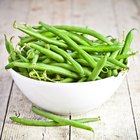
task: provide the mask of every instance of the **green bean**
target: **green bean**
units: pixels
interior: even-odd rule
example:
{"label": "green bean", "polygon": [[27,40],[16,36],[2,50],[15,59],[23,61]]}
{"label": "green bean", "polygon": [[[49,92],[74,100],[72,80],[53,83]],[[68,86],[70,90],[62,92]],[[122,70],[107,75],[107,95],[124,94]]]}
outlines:
{"label": "green bean", "polygon": [[72,39],[76,42],[82,45],[84,45],[88,46],[89,44],[84,40],[78,36],[76,36],[78,35],[71,32],[65,31],[63,31],[63,33],[70,37]]}
{"label": "green bean", "polygon": [[78,52],[74,52],[72,53],[68,53],[72,56],[71,57],[75,59],[80,57],[79,53]]}
{"label": "green bean", "polygon": [[42,63],[47,64],[51,63],[52,61],[53,63],[53,60],[49,58],[46,58],[46,59],[42,61]]}
{"label": "green bean", "polygon": [[16,55],[13,45],[11,41],[12,37],[9,42],[5,33],[4,35],[5,39],[5,45],[8,53],[10,54],[11,60],[16,60]]}
{"label": "green bean", "polygon": [[[104,44],[105,42],[99,39],[96,39],[94,42],[94,44]],[[108,38],[108,37],[107,36],[107,38]]]}
{"label": "green bean", "polygon": [[[72,71],[76,72],[76,70],[72,68],[74,67],[70,64],[64,63],[51,63],[51,65],[56,66],[58,66],[69,70]],[[91,73],[89,69],[85,67],[83,67],[84,72],[86,76],[89,76]]]}
{"label": "green bean", "polygon": [[10,54],[12,50],[13,51],[15,49],[11,48],[10,49],[10,44],[7,38],[6,34],[4,34],[5,41],[5,45],[8,53]]}
{"label": "green bean", "polygon": [[27,36],[25,37],[20,37],[20,42],[18,44],[22,46],[25,42],[26,43],[31,42],[36,40],[36,38],[31,36]]}
{"label": "green bean", "polygon": [[[15,117],[10,117],[10,119],[14,122],[19,123],[24,125],[33,126],[39,126],[50,127],[65,126],[67,125],[62,125],[54,121],[44,121],[34,120],[21,118]],[[80,123],[86,123],[100,121],[100,117],[96,117],[98,118],[88,118],[78,119],[74,119],[72,120]]]}
{"label": "green bean", "polygon": [[101,58],[98,62],[97,65],[93,70],[90,76],[89,75],[88,81],[93,80],[95,80],[98,76],[102,70],[106,63],[107,59],[107,57],[105,57]]}
{"label": "green bean", "polygon": [[111,77],[112,73],[112,71],[110,70],[108,70],[107,77]]}
{"label": "green bean", "polygon": [[90,65],[90,66],[94,68],[96,66],[96,62],[92,59],[90,55],[81,48],[72,40],[66,35],[55,28],[46,24],[42,22],[39,22],[40,24],[48,30],[52,32],[60,37],[70,46],[75,50],[84,58],[85,58],[85,59]]}
{"label": "green bean", "polygon": [[[133,31],[137,29],[131,29],[128,33],[125,40],[124,46],[121,52],[122,55],[127,54],[130,49],[130,46],[132,42],[133,38]],[[125,60],[121,59],[120,61],[123,62]]]}
{"label": "green bean", "polygon": [[[113,52],[110,56],[110,58],[114,58],[115,59],[118,54],[120,51],[121,50],[117,50]],[[118,70],[117,69],[113,69],[111,74],[115,76],[119,75],[118,74]],[[121,62],[120,61],[120,63],[121,63]],[[117,62],[117,64],[118,64],[118,63]]]}
{"label": "green bean", "polygon": [[113,76],[117,76],[118,75],[118,71],[115,69],[116,70],[112,70],[112,74]]}
{"label": "green bean", "polygon": [[81,45],[80,47],[87,52],[112,52],[113,50],[113,52],[122,48],[122,45],[114,45],[110,46],[106,45],[92,46],[83,46]]}
{"label": "green bean", "polygon": [[89,68],[89,63],[85,60],[82,58],[77,59],[75,60],[83,66],[88,66]]}
{"label": "green bean", "polygon": [[15,62],[12,62],[8,64],[8,66],[7,64],[5,68],[8,69],[16,67],[26,68],[30,69],[43,70],[47,70],[48,73],[52,73],[61,74],[65,76],[67,76],[73,78],[78,78],[79,76],[75,73],[63,68],[57,66],[53,66],[45,64],[40,63],[36,63],[36,65],[32,65],[31,63]]}
{"label": "green bean", "polygon": [[14,28],[18,29],[25,33],[38,39],[46,42],[49,43],[56,45],[60,47],[67,48],[67,45],[59,41],[52,39],[49,38],[45,36],[41,35],[41,34],[34,31],[32,31],[28,29],[21,27],[17,25],[16,26],[16,22],[14,22]]}
{"label": "green bean", "polygon": [[50,48],[54,51],[58,53],[66,59],[72,64],[75,69],[81,76],[84,75],[84,71],[80,64],[75,61],[68,53],[61,49],[56,46],[52,45],[50,45]]}
{"label": "green bean", "polygon": [[69,83],[74,81],[74,79],[72,78],[66,78],[59,81],[62,83]]}
{"label": "green bean", "polygon": [[29,46],[39,51],[44,54],[48,57],[59,62],[64,62],[64,58],[60,55],[52,51],[42,47],[34,43],[28,43],[28,47]]}
{"label": "green bean", "polygon": [[75,33],[77,36],[83,40],[88,43],[88,45],[92,46],[93,44],[93,42],[89,39],[82,35],[77,34]]}
{"label": "green bean", "polygon": [[77,81],[79,82],[85,82],[87,79],[87,77],[83,77],[79,80]]}
{"label": "green bean", "polygon": [[35,107],[32,107],[32,111],[39,115],[43,116],[56,122],[60,124],[61,125],[68,125],[79,128],[87,130],[94,132],[92,127],[82,124],[82,123],[71,120],[69,120],[59,116],[46,112],[43,111]]}
{"label": "green bean", "polygon": [[[107,38],[101,34],[97,32],[94,30],[87,28],[80,27],[74,26],[61,25],[59,26],[55,26],[55,28],[64,30],[78,32],[86,34],[88,34],[101,40],[105,42],[110,45],[114,44],[109,40],[107,39],[109,38]],[[42,24],[41,25],[44,27]]]}
{"label": "green bean", "polygon": [[[69,54],[65,51],[60,48],[59,48],[56,46],[52,45],[48,45],[49,48],[50,46],[50,49],[54,51],[55,52],[56,52],[62,56],[72,64],[76,71],[77,72],[82,76],[83,74],[84,76],[84,72],[83,69],[80,65],[80,64],[75,61],[70,55],[71,54]],[[42,42],[36,42],[36,43],[44,46],[46,45]]]}
{"label": "green bean", "polygon": [[129,54],[117,55],[116,58],[118,60],[128,58],[128,57],[136,55],[138,52],[133,52]]}
{"label": "green bean", "polygon": [[[20,40],[19,44],[22,45],[25,43],[26,43],[37,40],[35,37],[31,36],[26,36],[24,37],[20,37],[19,36]],[[50,32],[43,32],[45,31],[41,32],[38,31],[37,33],[43,34],[42,35],[50,38],[51,37],[55,37],[53,36],[55,35]]]}
{"label": "green bean", "polygon": [[113,58],[109,57],[108,56],[107,61],[108,61],[113,64],[120,67],[128,69],[128,66],[127,66],[121,62]]}
{"label": "green bean", "polygon": [[[89,63],[88,65],[87,61],[83,60],[85,59],[79,58],[75,60],[83,66],[85,66],[89,67]],[[95,57],[93,55],[93,59],[96,60],[97,63],[100,59],[101,58]]]}
{"label": "green bean", "polygon": [[116,58],[116,57],[118,54],[120,50],[117,50],[113,52],[110,56],[112,58]]}
{"label": "green bean", "polygon": [[26,56],[27,54],[27,59],[33,59],[35,55],[35,50],[32,48],[31,48],[27,51]]}
{"label": "green bean", "polygon": [[121,54],[127,54],[128,50],[129,51],[131,43],[132,43],[133,37],[133,31],[137,29],[131,29],[128,33],[125,40],[124,46],[122,50]]}
{"label": "green bean", "polygon": [[37,62],[39,57],[40,52],[38,51],[36,51],[35,54],[34,58],[33,58],[32,63],[34,66]]}
{"label": "green bean", "polygon": [[41,53],[38,59],[39,61],[43,61],[43,60],[47,59],[47,56],[43,54],[43,56]]}
{"label": "green bean", "polygon": [[21,54],[20,53],[19,51],[15,51],[19,57],[23,62],[28,62],[30,61]]}

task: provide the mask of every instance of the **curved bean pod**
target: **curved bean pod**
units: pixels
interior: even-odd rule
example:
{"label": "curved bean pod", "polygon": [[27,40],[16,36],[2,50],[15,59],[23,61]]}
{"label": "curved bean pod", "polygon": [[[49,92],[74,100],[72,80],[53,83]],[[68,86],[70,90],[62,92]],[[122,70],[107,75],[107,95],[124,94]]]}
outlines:
{"label": "curved bean pod", "polygon": [[48,49],[42,47],[34,43],[28,43],[27,45],[39,51],[47,56],[47,57],[52,58],[52,59],[57,61],[58,62],[64,62],[65,61],[63,57],[60,55]]}
{"label": "curved bean pod", "polygon": [[96,68],[95,66],[95,70],[94,68],[91,74],[88,79],[90,81],[91,80],[95,80],[98,76],[102,70],[106,63],[107,59],[107,57],[105,57],[101,58],[98,62]]}

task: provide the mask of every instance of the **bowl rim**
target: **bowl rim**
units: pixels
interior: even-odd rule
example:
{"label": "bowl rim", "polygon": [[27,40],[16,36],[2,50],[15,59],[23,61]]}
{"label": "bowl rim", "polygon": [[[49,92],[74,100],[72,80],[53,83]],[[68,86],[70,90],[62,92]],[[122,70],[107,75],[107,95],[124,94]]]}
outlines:
{"label": "bowl rim", "polygon": [[122,76],[122,77],[126,75],[128,72],[128,70],[123,70],[119,72],[118,76],[115,77],[115,76],[108,77],[103,79],[94,81],[80,82],[75,82],[67,83],[55,82],[41,81],[34,79],[30,78],[20,74],[14,70],[12,69],[7,70],[9,71],[12,76],[12,73],[14,73],[19,76],[25,79],[29,79],[29,80],[42,83],[47,84],[54,84],[52,85],[56,84],[57,86],[57,84],[62,85],[68,85],[72,84],[70,85],[74,84],[72,85],[78,84],[76,85],[80,84],[84,84],[95,83],[102,81],[109,80],[107,79],[117,78]]}

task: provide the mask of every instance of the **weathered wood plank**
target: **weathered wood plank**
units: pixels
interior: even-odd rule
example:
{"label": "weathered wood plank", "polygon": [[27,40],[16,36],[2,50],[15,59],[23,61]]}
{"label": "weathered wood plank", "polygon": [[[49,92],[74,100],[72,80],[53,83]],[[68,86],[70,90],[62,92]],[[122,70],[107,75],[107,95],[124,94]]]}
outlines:
{"label": "weathered wood plank", "polygon": [[[54,140],[52,139],[59,140],[63,139],[68,140],[69,138],[69,127],[50,128],[40,127],[31,127],[23,126],[16,124],[11,123],[11,121],[9,121],[9,116],[11,116],[15,114],[15,111],[20,112],[21,116],[22,117],[34,119],[42,119],[42,118],[35,115],[31,111],[31,102],[26,99],[22,94],[15,84],[14,87],[12,91],[12,96],[10,100],[8,114],[6,119],[6,123],[4,128],[3,135],[2,139],[6,140],[10,138],[16,139],[31,140],[36,139],[40,140],[45,139],[49,139]],[[69,5],[68,1],[63,1],[59,3],[59,1],[55,0],[53,2],[49,0],[45,0],[41,2],[38,0],[32,0],[30,6],[30,10],[28,14],[28,18],[27,23],[36,25],[35,24],[40,20],[45,21],[49,23],[52,23],[52,18],[54,24],[58,23],[62,24],[61,20],[60,22],[62,12],[64,17],[68,18],[68,20],[64,19],[63,18],[63,23],[70,21],[69,14],[66,10],[64,13],[65,8],[62,7],[66,7],[64,6]],[[50,3],[52,2],[54,7],[60,7],[55,9],[48,3]],[[60,8],[64,10],[62,10],[58,9]],[[57,12],[57,16],[55,15]]]}
{"label": "weathered wood plank", "polygon": [[52,19],[52,24],[70,24],[71,22],[71,0],[53,0],[51,1],[52,3],[52,7],[53,11],[51,12],[53,12]]}
{"label": "weathered wood plank", "polygon": [[[119,139],[123,140],[127,139],[131,140],[135,140],[136,138],[134,123],[132,114],[131,105],[129,98],[129,94],[128,92],[126,80],[124,80],[121,86],[113,96],[104,104],[100,107],[88,113],[81,116],[82,117],[90,117],[101,116],[102,120],[100,123],[95,123],[89,124],[95,128],[95,139],[104,140],[108,140],[112,139],[115,140]],[[92,27],[96,30],[102,32],[100,33],[110,34],[114,36],[117,36],[118,32],[118,22],[115,16],[116,13],[112,7],[112,1],[110,0],[103,1],[101,0],[96,0],[92,1],[85,1],[91,5],[88,5],[88,8],[85,15],[86,15],[83,20],[80,21],[84,21],[84,23],[82,24]],[[93,135],[89,132],[73,128],[72,129],[71,139],[73,140],[80,139],[84,140],[88,139],[92,139]],[[79,16],[81,13],[81,16],[84,15],[81,11],[82,9],[78,8],[81,7],[77,4],[73,10],[73,12],[79,13]],[[79,2],[75,0],[74,4]]]}
{"label": "weathered wood plank", "polygon": [[[14,32],[11,29],[11,23],[9,26],[9,22],[12,22],[14,18],[20,21],[26,21],[23,17],[26,15],[28,15],[28,23],[35,24],[39,20],[47,21],[48,23],[59,24],[65,24],[86,25],[92,27],[96,30],[102,33],[109,34],[117,36],[117,30],[121,35],[121,31],[130,29],[132,26],[139,27],[139,14],[133,1],[129,0],[124,0],[120,1],[114,0],[106,0],[105,2],[101,0],[97,1],[97,0],[92,1],[90,0],[77,0],[73,1],[71,5],[70,1],[66,0],[42,0],[44,1],[35,0],[31,2],[31,11],[27,14],[28,8],[23,8],[24,4],[28,1],[11,1],[10,7],[8,4],[10,2],[6,0],[7,1],[0,2],[7,6],[7,10],[4,6],[2,9],[0,15],[3,19],[0,30],[2,33],[6,31],[10,35]],[[135,131],[135,126],[139,136],[140,128],[139,99],[140,101],[139,92],[140,90],[138,84],[140,75],[139,71],[135,72],[140,66],[138,62],[140,61],[140,57],[138,54],[134,59],[130,66],[131,67],[130,71],[128,75],[128,85],[125,79],[122,85],[112,98],[99,108],[88,113],[80,116],[72,116],[72,118],[86,117],[92,117],[100,115],[102,117],[102,121],[94,124],[89,124],[95,128],[96,135],[96,139],[101,139],[105,140],[110,139],[116,140],[119,139],[123,140],[127,139],[133,140],[137,139]],[[78,129],[72,128],[71,131],[72,133],[69,137],[69,132],[67,127],[53,128],[49,128],[39,127],[41,128],[23,126],[16,124],[11,123],[8,117],[14,115],[16,111],[21,113],[21,117],[26,117],[36,119],[42,119],[31,112],[31,104],[21,93],[15,84],[12,92],[12,96],[10,102],[8,113],[5,126],[3,131],[3,135],[2,139],[6,140],[9,139],[21,139],[26,140],[39,139],[56,139],[54,140],[70,139],[74,140],[81,139],[92,139],[92,134],[86,131]],[[0,108],[0,114],[3,113],[0,118],[0,122],[3,123],[4,113],[5,115],[6,106],[10,89],[11,79],[5,71],[4,73],[4,63],[0,63],[0,68],[2,65],[2,72],[0,84],[0,91],[2,91],[0,94],[0,106],[2,102],[2,106]],[[2,48],[2,55],[0,52],[0,58],[5,58],[6,54]],[[133,46],[137,49],[138,40],[137,38]],[[9,16],[5,19],[5,14],[8,9]],[[20,8],[22,7],[14,5],[17,3],[22,6],[23,12]],[[133,117],[135,119],[136,125],[134,125]],[[15,13],[16,10],[21,12]],[[4,44],[3,39],[1,44]],[[4,85],[8,82],[7,86]],[[70,5],[72,6],[70,11]],[[20,17],[21,13],[23,15]],[[8,77],[5,79],[3,78]]]}
{"label": "weathered wood plank", "polygon": [[[140,86],[139,87],[140,79],[140,70],[139,72],[140,65],[139,60],[140,62],[140,54],[137,54],[134,58],[130,59],[130,69],[127,78],[128,89],[129,91],[131,104],[132,110],[135,126],[136,131],[137,139],[140,139],[140,112],[139,114],[140,106]],[[136,0],[137,1],[129,0],[130,1],[126,0],[120,1],[115,0],[114,3],[114,5],[116,12],[118,22],[119,30],[129,31],[132,28],[137,28],[139,31],[140,27],[140,22],[139,24],[140,18],[140,2]],[[139,43],[140,45],[139,34],[135,32],[134,36],[134,40],[132,46],[134,50],[140,50]],[[121,14],[121,10],[122,8],[123,10],[123,14]],[[121,9],[120,8],[121,5]],[[130,9],[132,10],[129,10]]]}
{"label": "weathered wood plank", "polygon": [[[8,36],[8,37],[12,35],[13,33],[17,33],[15,31],[11,29],[14,19],[21,20],[25,20],[26,18],[26,12],[27,12],[26,8],[20,9],[20,6],[16,7],[16,4],[19,3],[18,1],[10,1],[6,0],[4,1],[0,1],[0,15],[1,19],[0,26],[0,32],[2,36],[2,39],[0,39],[0,46],[1,44],[0,51],[0,61],[1,59],[0,66],[0,101],[0,132],[1,132],[3,125],[4,120],[7,107],[8,102],[10,95],[10,91],[12,88],[12,80],[7,72],[8,71],[5,71],[4,67],[7,61],[7,53],[5,49],[4,43],[4,39],[3,35],[5,32]],[[27,8],[28,3],[27,1],[25,2],[20,2],[20,4],[22,5],[26,5]]]}

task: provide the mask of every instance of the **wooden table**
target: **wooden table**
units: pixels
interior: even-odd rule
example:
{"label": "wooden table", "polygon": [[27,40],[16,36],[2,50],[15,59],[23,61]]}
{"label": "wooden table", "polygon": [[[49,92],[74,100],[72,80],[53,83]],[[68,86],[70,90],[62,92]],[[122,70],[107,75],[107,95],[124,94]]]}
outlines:
{"label": "wooden table", "polygon": [[[66,126],[66,127],[47,128],[43,127],[33,127],[25,126],[13,123],[9,120],[9,116],[15,115],[15,112],[19,112],[22,117],[36,119],[43,119],[36,115],[31,112],[31,108],[32,104],[21,92],[17,87],[7,71],[5,71],[4,66],[6,62],[7,57],[7,53],[4,46],[4,41],[3,34],[6,33],[9,37],[13,35],[17,36],[21,34],[20,32],[13,29],[12,24],[15,19],[19,22],[25,22],[31,24],[35,24],[40,20],[45,21],[51,24],[61,24],[84,25],[91,27],[100,32],[106,35],[110,34],[110,35],[122,38],[124,31],[128,32],[133,27],[140,29],[140,0],[0,0],[0,34],[3,36],[0,36],[0,135],[0,139],[3,140],[88,140],[92,139],[92,134],[84,130]],[[101,122],[88,124],[95,128],[96,135],[95,136],[97,140],[136,140],[140,139],[140,54],[131,59],[130,68],[129,72],[126,78],[123,82],[120,87],[114,95],[105,103],[97,109],[85,114],[78,116],[66,116],[66,118],[70,118],[91,117],[101,116],[102,120]],[[140,41],[139,36],[136,32],[133,46],[134,50],[140,50]]]}

